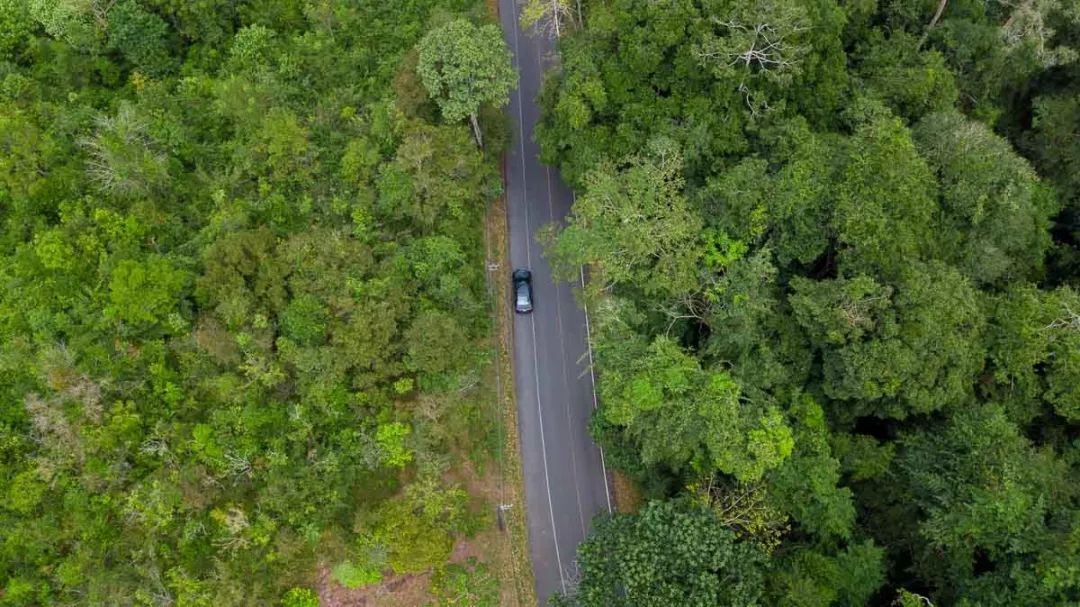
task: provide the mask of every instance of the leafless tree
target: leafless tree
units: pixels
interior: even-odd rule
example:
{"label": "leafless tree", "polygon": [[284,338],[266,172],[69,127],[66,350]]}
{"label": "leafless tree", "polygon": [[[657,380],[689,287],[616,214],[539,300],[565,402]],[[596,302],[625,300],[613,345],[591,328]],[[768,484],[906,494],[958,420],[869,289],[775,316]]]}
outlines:
{"label": "leafless tree", "polygon": [[701,64],[711,67],[719,75],[741,68],[745,72],[760,73],[773,78],[784,78],[796,70],[801,60],[809,50],[809,45],[800,39],[802,34],[810,30],[811,26],[805,11],[799,4],[780,0],[760,0],[740,6],[725,16],[713,17],[714,31],[693,48],[695,56]]}
{"label": "leafless tree", "polygon": [[1072,310],[1070,306],[1066,304],[1064,306],[1064,314],[1047,325],[1044,329],[1051,330],[1059,330],[1080,332],[1080,314]]}
{"label": "leafless tree", "polygon": [[732,486],[718,484],[716,475],[710,475],[690,485],[689,490],[702,502],[710,506],[716,515],[720,523],[729,528],[742,537],[752,540],[766,551],[770,551],[780,544],[782,536],[791,529],[786,516],[768,503],[765,485],[761,482],[737,483]]}
{"label": "leafless tree", "polygon": [[577,28],[579,24],[578,16],[572,5],[572,0],[521,0],[520,24],[522,28],[527,30],[533,28],[535,32],[550,38],[556,38],[561,37],[562,33]]}
{"label": "leafless tree", "polygon": [[[1009,47],[1016,48],[1029,45],[1039,62],[1045,67],[1069,63],[1077,59],[1078,55],[1075,49],[1063,46],[1051,47],[1050,42],[1056,31],[1049,25],[1056,20],[1064,19],[1075,21],[1080,20],[1080,9],[1063,4],[1062,0],[994,0],[997,4],[1008,9],[1009,16],[1001,26],[1000,32],[1005,42]],[[940,0],[936,10],[919,42],[919,48],[926,42],[932,29],[938,24],[948,4],[948,0]]]}
{"label": "leafless tree", "polygon": [[168,176],[168,156],[159,150],[149,134],[149,126],[130,104],[122,104],[114,116],[99,116],[95,121],[95,132],[93,136],[81,138],[79,142],[88,153],[87,174],[103,193],[129,197],[143,195],[165,182]]}
{"label": "leafless tree", "polygon": [[1073,49],[1063,46],[1051,47],[1049,43],[1056,31],[1049,24],[1061,15],[1066,15],[1061,0],[1024,0],[1017,2],[1009,0],[1000,0],[1001,5],[1013,7],[1009,16],[1000,29],[1006,44],[1012,47],[1030,45],[1039,61],[1046,67],[1073,62],[1077,57],[1077,52]]}

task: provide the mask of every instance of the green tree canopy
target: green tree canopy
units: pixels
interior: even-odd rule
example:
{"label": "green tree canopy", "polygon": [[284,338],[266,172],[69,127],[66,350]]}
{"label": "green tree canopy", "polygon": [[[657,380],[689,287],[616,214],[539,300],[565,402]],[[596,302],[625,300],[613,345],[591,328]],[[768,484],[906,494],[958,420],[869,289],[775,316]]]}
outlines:
{"label": "green tree canopy", "polygon": [[603,164],[586,178],[586,188],[575,206],[566,228],[562,230],[551,251],[552,256],[562,273],[571,277],[583,264],[596,264],[607,280],[635,285],[647,293],[675,296],[695,289],[695,265],[702,252],[699,244],[702,222],[682,193],[681,156],[671,141],[661,140],[653,143],[647,155],[630,158],[620,165]]}
{"label": "green tree canopy", "polygon": [[439,106],[446,121],[455,122],[468,117],[472,123],[477,143],[483,145],[477,118],[479,107],[484,104],[503,105],[508,102],[508,93],[516,85],[516,74],[511,65],[511,58],[499,28],[493,24],[476,25],[464,19],[455,19],[429,32],[419,43],[417,71],[430,95]]}
{"label": "green tree canopy", "polygon": [[581,577],[576,592],[563,604],[584,607],[647,605],[730,606],[749,606],[759,604],[764,584],[764,555],[748,543],[738,541],[732,533],[720,526],[710,510],[697,508],[678,502],[651,502],[635,515],[620,514],[597,520],[595,532],[580,546],[578,558]]}

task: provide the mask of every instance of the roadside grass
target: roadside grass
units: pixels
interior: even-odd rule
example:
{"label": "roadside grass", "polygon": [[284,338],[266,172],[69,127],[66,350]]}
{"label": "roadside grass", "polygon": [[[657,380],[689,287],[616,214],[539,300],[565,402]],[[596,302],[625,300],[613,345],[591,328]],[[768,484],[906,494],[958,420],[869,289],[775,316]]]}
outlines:
{"label": "roadside grass", "polygon": [[497,418],[496,427],[502,432],[494,459],[497,470],[493,471],[500,479],[498,503],[507,507],[499,509],[501,531],[492,540],[502,544],[504,559],[494,567],[502,583],[502,605],[533,606],[538,604],[528,552],[522,465],[520,457],[516,403],[513,388],[512,351],[512,311],[501,279],[509,273],[508,221],[505,195],[501,196],[490,205],[485,220],[485,246],[487,251],[489,288],[495,322],[493,333],[495,354],[492,366],[495,394],[490,401],[495,404]]}

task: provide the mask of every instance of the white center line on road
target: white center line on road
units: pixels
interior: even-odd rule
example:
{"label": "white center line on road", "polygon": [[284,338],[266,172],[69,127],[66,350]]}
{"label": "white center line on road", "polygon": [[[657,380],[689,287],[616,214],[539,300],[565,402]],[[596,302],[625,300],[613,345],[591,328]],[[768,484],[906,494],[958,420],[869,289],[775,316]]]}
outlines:
{"label": "white center line on road", "polygon": [[[537,411],[539,420],[542,457],[552,534],[562,591],[566,593],[566,583],[559,548],[554,516],[548,467],[539,384],[538,355],[536,343],[535,317],[530,314],[529,318],[532,335],[532,341],[534,376],[534,384],[537,402]],[[519,82],[517,90],[519,121],[519,139],[522,174],[523,198],[527,193],[527,183],[525,159],[522,84],[520,80],[520,54],[517,1],[510,2],[514,7],[513,30],[515,62],[518,66]],[[531,230],[528,219],[528,204],[522,200],[525,210],[527,264],[531,269]]]}

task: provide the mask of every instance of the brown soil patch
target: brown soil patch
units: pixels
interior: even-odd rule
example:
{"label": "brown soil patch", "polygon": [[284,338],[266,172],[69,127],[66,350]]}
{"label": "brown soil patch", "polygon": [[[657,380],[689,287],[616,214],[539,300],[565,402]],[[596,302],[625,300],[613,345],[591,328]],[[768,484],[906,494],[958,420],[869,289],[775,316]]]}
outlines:
{"label": "brown soil patch", "polygon": [[324,566],[319,569],[319,576],[315,586],[320,602],[320,607],[422,607],[428,604],[431,598],[428,591],[430,587],[430,573],[395,576],[386,579],[381,584],[355,589],[350,589],[337,584],[331,576],[330,567]]}
{"label": "brown soil patch", "polygon": [[618,471],[613,470],[609,472],[613,485],[613,492],[616,504],[616,510],[621,513],[633,513],[637,511],[642,504],[643,498],[640,490],[634,482]]}

